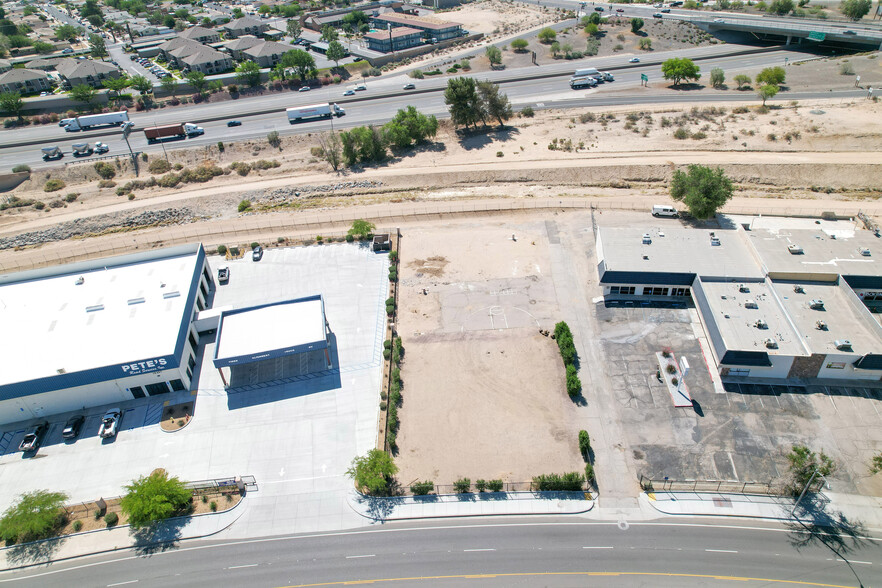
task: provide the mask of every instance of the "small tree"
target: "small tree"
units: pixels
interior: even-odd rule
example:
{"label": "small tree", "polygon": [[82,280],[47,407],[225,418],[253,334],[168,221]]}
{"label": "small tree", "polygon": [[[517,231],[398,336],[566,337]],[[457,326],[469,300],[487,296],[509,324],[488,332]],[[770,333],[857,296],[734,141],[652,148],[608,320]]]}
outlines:
{"label": "small tree", "polygon": [[486,54],[492,66],[493,65],[497,65],[502,63],[502,54],[500,49],[495,46],[491,45],[486,48]]}
{"label": "small tree", "polygon": [[4,112],[20,118],[20,114],[24,104],[19,92],[4,92],[0,94],[0,109]]}
{"label": "small tree", "polygon": [[342,164],[342,158],[340,140],[336,133],[321,133],[319,136],[320,147],[322,151],[322,158],[329,163],[334,171],[337,171]]}
{"label": "small tree", "polygon": [[541,43],[545,44],[549,44],[556,40],[556,32],[551,27],[546,27],[541,30],[538,34],[538,38]]}
{"label": "small tree", "polygon": [[346,56],[346,48],[340,43],[336,40],[334,40],[329,43],[328,49],[326,54],[327,58],[335,62],[335,67],[339,67],[339,61]]}
{"label": "small tree", "polygon": [[[550,47],[550,51],[553,57],[557,57],[559,54],[561,50],[561,46],[559,42],[555,41],[551,43]],[[587,31],[587,27],[586,26],[586,32],[589,32]],[[593,25],[588,25],[591,26]]]}
{"label": "small tree", "polygon": [[725,76],[723,68],[716,67],[711,70],[710,75],[711,85],[715,88],[720,88],[724,85],[725,81]]}
{"label": "small tree", "polygon": [[330,43],[331,41],[335,41],[338,39],[339,35],[336,29],[330,24],[327,24],[322,27],[320,40]]}
{"label": "small tree", "polygon": [[203,94],[207,83],[205,76],[202,72],[191,70],[185,76],[190,86],[199,94]]}
{"label": "small tree", "polygon": [[631,33],[636,34],[643,28],[644,24],[643,19],[639,18],[632,18],[630,22],[631,28]]}
{"label": "small tree", "polygon": [[768,11],[770,13],[781,15],[785,15],[790,13],[794,9],[794,4],[793,0],[773,0],[769,6]]}
{"label": "small tree", "polygon": [[108,56],[108,54],[104,40],[99,34],[93,34],[89,36],[90,47],[92,58],[101,59]]}
{"label": "small tree", "polygon": [[641,50],[650,51],[652,50],[652,40],[649,38],[641,38],[638,43],[638,45]]}
{"label": "small tree", "polygon": [[149,94],[153,92],[153,83],[144,76],[142,75],[136,75],[131,78],[131,87],[136,90],[142,95]]}
{"label": "small tree", "polygon": [[356,456],[346,474],[355,481],[357,487],[369,494],[378,495],[386,494],[390,487],[394,475],[398,472],[398,468],[390,456],[382,450],[372,449],[364,456]]}
{"label": "small tree", "polygon": [[673,80],[674,86],[678,86],[682,80],[686,79],[691,80],[698,80],[701,76],[699,67],[691,59],[685,58],[671,58],[662,63],[662,72],[665,79]]}
{"label": "small tree", "polygon": [[514,51],[520,53],[525,51],[528,46],[528,41],[524,39],[516,39],[511,42],[511,46]]}
{"label": "small tree", "polygon": [[855,20],[859,20],[869,12],[871,8],[871,0],[844,0],[840,5],[840,10],[845,17]]}
{"label": "small tree", "polygon": [[86,84],[80,84],[72,87],[68,94],[73,100],[87,104],[91,104],[94,100],[97,94],[97,90],[94,88]]}
{"label": "small tree", "polygon": [[794,445],[787,457],[789,464],[789,471],[791,478],[788,489],[795,497],[800,494],[815,472],[823,476],[829,476],[835,471],[836,466],[832,459],[822,452],[817,454],[804,445]]}
{"label": "small tree", "polygon": [[5,511],[0,521],[0,537],[8,544],[19,542],[30,541],[51,536],[64,522],[64,512],[61,508],[69,495],[59,492],[50,492],[46,490],[38,490],[20,495],[17,501]]}
{"label": "small tree", "polygon": [[351,235],[356,238],[364,238],[375,229],[375,225],[367,221],[361,219],[353,220],[352,227],[348,230],[347,235]]}
{"label": "small tree", "polygon": [[302,27],[299,22],[299,20],[295,18],[292,18],[287,21],[286,25],[286,29],[289,36],[295,38],[299,37],[302,31]]}
{"label": "small tree", "polygon": [[509,100],[506,94],[500,93],[498,84],[493,83],[489,81],[483,81],[477,83],[477,89],[484,109],[489,117],[495,118],[498,122],[500,127],[504,125],[505,121],[511,118],[512,114],[512,108]]}
{"label": "small tree", "polygon": [[240,64],[235,70],[237,80],[240,84],[247,85],[250,87],[257,87],[260,83],[260,67],[256,62],[248,60]]}
{"label": "small tree", "polygon": [[77,38],[82,31],[83,30],[68,24],[64,24],[55,29],[55,37],[61,41],[71,41]]}
{"label": "small tree", "polygon": [[776,66],[763,69],[756,77],[756,84],[758,85],[770,84],[780,86],[785,83],[786,73],[783,67]]}
{"label": "small tree", "polygon": [[178,80],[170,76],[161,79],[161,85],[164,91],[172,95],[172,97],[175,97],[179,86]]}
{"label": "small tree", "polygon": [[737,85],[739,90],[743,89],[746,85],[750,84],[751,78],[744,74],[737,74],[733,79]]}
{"label": "small tree", "polygon": [[280,134],[276,131],[271,131],[267,136],[267,140],[270,145],[275,148],[279,148],[281,144]]}
{"label": "small tree", "polygon": [[482,103],[477,91],[477,84],[474,78],[458,77],[449,79],[444,94],[445,103],[450,113],[452,122],[455,126],[476,127],[479,121],[483,123],[485,119],[485,114]]}
{"label": "small tree", "polygon": [[733,189],[731,181],[727,178],[721,168],[715,169],[700,165],[690,164],[686,173],[680,170],[675,170],[671,183],[670,192],[673,199],[684,203],[695,218],[704,219],[713,217],[718,209],[724,205],[732,196]]}
{"label": "small tree", "polygon": [[598,25],[593,23],[589,23],[584,27],[584,32],[590,36],[595,37],[599,35],[600,29]]}
{"label": "small tree", "polygon": [[588,432],[585,430],[580,430],[578,436],[579,449],[581,454],[583,458],[587,460],[590,454],[591,447],[590,444],[590,438]]}
{"label": "small tree", "polygon": [[778,85],[770,84],[766,84],[759,87],[757,91],[757,95],[762,99],[762,105],[765,106],[766,100],[774,97],[778,93],[779,89]]}
{"label": "small tree", "polygon": [[103,81],[103,86],[111,91],[115,100],[119,101],[120,96],[120,92],[129,86],[130,82],[129,78],[122,76],[118,78],[109,78]]}
{"label": "small tree", "polygon": [[156,470],[148,476],[142,476],[125,487],[127,493],[120,501],[121,510],[128,516],[128,522],[134,528],[150,526],[165,519],[186,513],[193,492],[185,487],[184,483],[176,477],[171,477],[163,470]]}

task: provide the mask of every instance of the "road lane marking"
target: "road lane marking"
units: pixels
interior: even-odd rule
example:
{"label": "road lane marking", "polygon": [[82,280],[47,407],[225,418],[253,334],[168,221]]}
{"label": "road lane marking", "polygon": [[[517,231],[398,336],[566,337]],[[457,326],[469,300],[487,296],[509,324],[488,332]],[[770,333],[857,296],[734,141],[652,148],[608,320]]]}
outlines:
{"label": "road lane marking", "polygon": [[738,551],[733,550],[729,550],[709,549],[705,549],[706,552],[725,553],[738,553]]}
{"label": "road lane marking", "polygon": [[368,554],[364,555],[358,555],[346,556],[346,559],[350,559],[367,558],[375,557],[375,554]]}
{"label": "road lane marking", "polygon": [[133,580],[116,583],[107,585],[109,587],[108,588],[130,584],[138,582],[137,578],[136,580]]}
{"label": "road lane marking", "polygon": [[853,588],[849,586],[787,579],[776,579],[698,574],[641,572],[527,572],[525,573],[495,573],[410,577],[382,578],[359,580],[346,580],[294,585],[287,586],[283,588],[314,588],[324,586],[348,586],[358,584],[376,584],[385,583],[392,584],[403,582],[431,581],[457,579],[521,578],[559,576],[608,577],[626,577],[630,576],[676,578],[705,579],[718,581],[775,583],[776,584],[820,587],[825,588]]}
{"label": "road lane marking", "polygon": [[489,552],[496,551],[496,549],[465,549],[464,552]]}
{"label": "road lane marking", "polygon": [[854,563],[868,565],[873,565],[872,562],[856,560],[846,560],[837,558],[837,560],[835,561],[846,563]]}
{"label": "road lane marking", "polygon": [[247,564],[243,565],[231,566],[227,568],[229,570],[245,568],[256,567],[260,564]]}
{"label": "road lane marking", "polygon": [[582,549],[613,549],[613,547],[611,546],[583,546]]}

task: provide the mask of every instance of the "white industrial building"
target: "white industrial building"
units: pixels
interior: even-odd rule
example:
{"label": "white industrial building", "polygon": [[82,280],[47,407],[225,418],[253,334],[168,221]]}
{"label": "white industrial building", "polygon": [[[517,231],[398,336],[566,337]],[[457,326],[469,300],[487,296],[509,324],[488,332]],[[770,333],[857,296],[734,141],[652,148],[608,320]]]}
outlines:
{"label": "white industrial building", "polygon": [[859,229],[854,223],[805,219],[750,218],[733,221],[730,228],[714,231],[683,228],[675,224],[644,229],[600,228],[597,238],[599,280],[606,299],[629,304],[644,304],[693,300],[710,344],[711,358],[722,377],[882,379],[882,327],[878,312],[882,297],[882,241],[872,232]]}
{"label": "white industrial building", "polygon": [[201,243],[0,276],[0,328],[4,335],[0,341],[0,422],[6,423],[191,388],[199,336],[192,323],[198,311],[205,309],[214,286]]}

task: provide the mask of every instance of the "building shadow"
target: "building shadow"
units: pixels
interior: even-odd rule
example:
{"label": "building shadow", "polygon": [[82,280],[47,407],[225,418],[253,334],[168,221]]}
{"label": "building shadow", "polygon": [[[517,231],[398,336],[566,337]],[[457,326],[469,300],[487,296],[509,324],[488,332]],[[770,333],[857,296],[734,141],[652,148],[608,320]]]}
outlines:
{"label": "building shadow", "polygon": [[[274,402],[340,388],[341,384],[338,350],[336,336],[332,333],[329,338],[329,345],[328,349],[332,368],[289,376],[264,378],[260,368],[242,375],[237,375],[236,367],[247,368],[249,364],[245,366],[234,366],[231,370],[231,386],[227,388],[228,408],[232,410]],[[278,365],[273,366],[273,374],[285,373],[286,369],[296,367],[281,361]],[[318,350],[308,354],[316,354],[318,358],[309,357],[306,362],[319,361],[324,364],[324,350]],[[279,359],[299,362],[298,356]]]}

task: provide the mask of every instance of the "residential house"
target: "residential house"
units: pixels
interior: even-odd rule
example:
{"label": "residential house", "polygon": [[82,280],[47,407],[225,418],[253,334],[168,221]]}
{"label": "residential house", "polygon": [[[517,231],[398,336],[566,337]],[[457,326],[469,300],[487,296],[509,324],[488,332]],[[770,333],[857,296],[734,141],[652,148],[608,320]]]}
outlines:
{"label": "residential house", "polygon": [[98,88],[102,88],[104,80],[120,78],[120,72],[117,67],[109,63],[87,59],[83,60],[71,59],[65,59],[55,68],[65,86],[72,87],[83,84]]}
{"label": "residential house", "polygon": [[165,60],[177,68],[181,69],[181,65],[175,59],[189,55],[205,47],[205,46],[195,41],[189,39],[177,37],[161,43],[157,48]]}
{"label": "residential house", "polygon": [[385,53],[402,50],[418,46],[423,44],[423,31],[415,28],[400,26],[391,29],[369,33],[363,36],[369,50]]}
{"label": "residential house", "polygon": [[244,50],[249,49],[264,42],[263,40],[251,35],[245,35],[236,39],[229,41],[224,44],[225,48],[236,61],[241,61],[249,58],[242,54]]}
{"label": "residential house", "polygon": [[31,69],[47,71],[54,71],[60,63],[70,59],[66,57],[60,57],[58,58],[41,58],[28,61],[25,65],[26,69]]}
{"label": "residential house", "polygon": [[267,23],[248,17],[243,17],[232,21],[219,28],[225,31],[227,38],[237,38],[244,35],[249,35],[260,36],[270,28]]}
{"label": "residential house", "polygon": [[218,31],[199,26],[194,26],[180,33],[179,37],[196,41],[204,44],[209,43],[216,43],[220,41],[220,35]]}
{"label": "residential house", "polygon": [[262,68],[272,68],[280,62],[284,54],[296,48],[286,43],[280,43],[272,41],[267,41],[242,51],[243,55],[248,59],[255,62]]}
{"label": "residential house", "polygon": [[27,94],[50,90],[49,76],[44,71],[15,68],[0,75],[0,92],[17,92],[21,94]]}
{"label": "residential house", "polygon": [[378,29],[386,29],[388,24],[394,27],[406,27],[421,30],[425,39],[439,42],[460,37],[466,34],[460,23],[452,22],[429,16],[418,16],[404,15],[391,12],[386,12],[372,18],[372,25]]}
{"label": "residential house", "polygon": [[224,53],[208,47],[203,48],[179,59],[182,64],[183,71],[197,71],[207,75],[223,73],[233,68],[233,63],[230,57]]}

